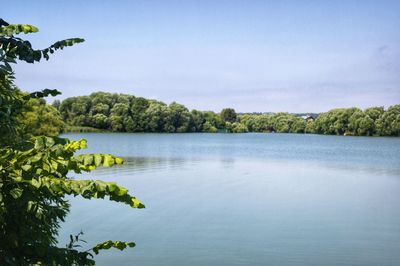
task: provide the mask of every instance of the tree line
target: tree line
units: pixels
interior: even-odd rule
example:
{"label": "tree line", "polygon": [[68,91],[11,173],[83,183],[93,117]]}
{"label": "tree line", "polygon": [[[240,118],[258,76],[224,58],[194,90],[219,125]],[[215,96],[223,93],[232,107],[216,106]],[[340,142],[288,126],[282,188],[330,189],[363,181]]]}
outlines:
{"label": "tree line", "polygon": [[256,132],[269,132],[292,133],[306,133],[330,135],[376,136],[400,136],[400,104],[389,107],[386,111],[383,107],[373,107],[362,110],[358,108],[338,108],[319,114],[316,118],[310,117],[306,119],[286,113],[280,113],[269,115],[244,115],[239,118],[241,122],[247,127],[249,131]]}
{"label": "tree line", "polygon": [[[336,135],[373,136],[400,136],[400,105],[391,106],[386,110],[382,107],[373,107],[362,110],[358,108],[339,108],[305,118],[298,115],[283,112],[268,114],[237,114],[233,108],[225,108],[219,113],[208,111],[190,110],[183,105],[175,102],[168,105],[160,101],[152,100],[125,94],[96,92],[86,96],[71,97],[61,101],[54,101],[51,117],[56,117],[57,122],[53,122],[48,131],[53,127],[63,130],[59,126],[63,121],[67,126],[66,130],[72,126],[74,131],[87,128],[118,132],[161,132],[172,133],[195,132],[207,132],[211,133],[220,132],[242,133],[249,132],[305,133]],[[44,120],[47,116],[43,116],[39,119]],[[56,115],[58,109],[60,115]]]}

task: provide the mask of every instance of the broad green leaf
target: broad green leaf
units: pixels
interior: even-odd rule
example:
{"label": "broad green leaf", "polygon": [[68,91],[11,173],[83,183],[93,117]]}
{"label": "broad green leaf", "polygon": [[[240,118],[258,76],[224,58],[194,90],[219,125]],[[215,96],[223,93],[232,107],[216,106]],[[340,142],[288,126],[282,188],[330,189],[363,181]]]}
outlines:
{"label": "broad green leaf", "polygon": [[39,180],[35,179],[32,179],[31,182],[32,185],[37,188],[40,188],[41,184],[40,179]]}
{"label": "broad green leaf", "polygon": [[29,158],[31,162],[37,162],[42,159],[42,155],[43,155],[42,153],[38,153],[33,156]]}
{"label": "broad green leaf", "polygon": [[102,156],[99,154],[95,154],[94,157],[95,166],[100,166],[102,162]]}
{"label": "broad green leaf", "polygon": [[83,161],[84,165],[91,165],[93,162],[93,155],[89,154],[83,156],[84,160]]}
{"label": "broad green leaf", "polygon": [[23,190],[19,188],[15,188],[11,190],[10,193],[12,197],[16,199],[20,197],[21,197],[21,196],[23,192]]}
{"label": "broad green leaf", "polygon": [[32,25],[24,24],[11,24],[13,25],[9,25],[0,27],[0,36],[5,36],[10,37],[15,34],[23,33],[27,34],[28,33],[33,33],[38,32],[38,28]]}
{"label": "broad green leaf", "polygon": [[29,171],[32,167],[31,165],[24,165],[20,167],[25,171]]}
{"label": "broad green leaf", "polygon": [[103,164],[104,167],[111,167],[114,163],[114,157],[110,155],[104,155],[104,159]]}
{"label": "broad green leaf", "polygon": [[130,247],[132,248],[135,247],[135,243],[134,242],[130,242],[116,241],[109,240],[102,243],[98,244],[94,247],[92,249],[95,254],[98,254],[100,250],[106,250],[112,248],[116,248],[120,250],[124,250],[125,248]]}
{"label": "broad green leaf", "polygon": [[121,165],[119,164],[123,164],[124,160],[125,159],[120,158],[116,157],[118,158],[115,158],[115,163]]}

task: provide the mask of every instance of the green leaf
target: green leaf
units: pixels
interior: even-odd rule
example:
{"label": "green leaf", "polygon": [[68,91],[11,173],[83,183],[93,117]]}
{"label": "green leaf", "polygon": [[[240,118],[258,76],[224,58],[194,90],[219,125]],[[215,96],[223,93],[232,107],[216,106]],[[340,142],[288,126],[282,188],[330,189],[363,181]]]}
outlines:
{"label": "green leaf", "polygon": [[20,167],[25,171],[29,171],[32,167],[31,165],[24,165]]}
{"label": "green leaf", "polygon": [[140,202],[140,201],[135,198],[132,198],[131,201],[131,207],[136,208],[140,208],[138,209],[145,208],[145,205]]}
{"label": "green leaf", "polygon": [[62,93],[55,89],[45,89],[41,91],[38,91],[31,93],[25,97],[25,99],[34,98],[42,98],[50,96],[48,95],[55,96],[59,95]]}
{"label": "green leaf", "polygon": [[104,155],[104,159],[103,164],[104,167],[111,167],[114,163],[115,161],[113,156],[109,155]]}
{"label": "green leaf", "polygon": [[122,187],[118,187],[118,191],[117,189],[116,194],[118,196],[123,196],[127,194],[128,192],[128,190]]}
{"label": "green leaf", "polygon": [[41,184],[40,179],[39,180],[35,179],[33,179],[32,178],[31,183],[35,188],[40,188]]}
{"label": "green leaf", "polygon": [[13,24],[9,25],[0,27],[0,36],[4,36],[9,37],[13,36],[14,34],[25,33],[25,34],[38,32],[39,31],[38,28],[32,25],[24,24]]}
{"label": "green leaf", "polygon": [[124,163],[124,159],[120,158],[116,157],[118,158],[115,158],[115,163],[119,165]]}
{"label": "green leaf", "polygon": [[21,196],[23,192],[23,190],[19,188],[15,188],[11,190],[10,193],[12,197],[16,199],[20,197],[21,197]]}
{"label": "green leaf", "polygon": [[99,154],[95,154],[94,157],[95,166],[100,166],[102,162],[102,156]]}
{"label": "green leaf", "polygon": [[82,149],[86,149],[87,147],[87,143],[86,139],[81,139],[79,142],[79,148]]}
{"label": "green leaf", "polygon": [[38,153],[33,156],[29,158],[31,162],[37,162],[42,159],[43,154],[42,153]]}
{"label": "green leaf", "polygon": [[130,247],[131,248],[135,247],[136,244],[134,242],[130,242],[116,241],[109,240],[98,244],[94,247],[92,249],[95,254],[99,254],[99,251],[102,250],[106,250],[112,248],[116,248],[122,251],[123,250],[126,248]]}
{"label": "green leaf", "polygon": [[34,148],[40,150],[38,149],[43,149],[45,145],[44,144],[44,138],[40,137],[39,137],[35,139],[35,144]]}
{"label": "green leaf", "polygon": [[93,159],[93,155],[87,154],[88,155],[84,155],[83,160],[84,165],[92,165],[94,157]]}

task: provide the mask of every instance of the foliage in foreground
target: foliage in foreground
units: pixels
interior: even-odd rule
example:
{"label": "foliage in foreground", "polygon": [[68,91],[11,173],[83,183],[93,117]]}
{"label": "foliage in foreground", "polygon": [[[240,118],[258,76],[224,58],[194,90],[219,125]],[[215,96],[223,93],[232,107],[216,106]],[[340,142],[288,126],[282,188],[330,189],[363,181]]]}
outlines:
{"label": "foliage in foreground", "polygon": [[[88,199],[109,197],[110,200],[127,204],[134,208],[144,208],[143,204],[134,197],[128,194],[128,190],[113,183],[96,180],[76,180],[66,177],[69,172],[79,173],[83,171],[88,172],[100,166],[109,167],[115,164],[123,164],[123,159],[106,154],[87,154],[75,156],[74,153],[78,150],[86,147],[86,140],[77,141],[57,140],[47,137],[35,137],[32,142],[28,142],[29,149],[19,150],[8,148],[0,149],[1,193],[1,214],[0,218],[1,224],[0,229],[2,242],[0,251],[3,258],[8,262],[21,263],[20,258],[25,263],[38,263],[55,264],[75,261],[84,265],[92,263],[89,257],[89,251],[79,252],[73,249],[55,248],[58,221],[64,221],[69,206],[64,197],[66,195],[81,196]],[[98,252],[98,247],[92,251]]]}
{"label": "foliage in foreground", "polygon": [[30,94],[22,93],[14,84],[14,77],[11,65],[18,60],[30,63],[38,62],[43,58],[48,59],[50,54],[57,50],[84,41],[77,38],[60,41],[43,50],[34,50],[29,42],[14,36],[20,33],[30,33],[39,31],[36,27],[29,25],[10,25],[0,18],[0,210],[0,265],[94,265],[93,253],[98,254],[100,250],[114,248],[122,250],[128,247],[134,247],[135,243],[108,240],[85,251],[77,250],[80,234],[71,238],[71,242],[63,249],[57,245],[57,235],[60,221],[64,220],[70,208],[65,195],[81,196],[88,199],[95,198],[108,198],[113,201],[127,204],[134,208],[145,208],[141,202],[129,194],[128,190],[112,182],[105,182],[98,180],[75,180],[67,175],[72,172],[77,174],[91,171],[98,167],[107,167],[123,163],[123,159],[107,154],[85,154],[75,155],[75,152],[87,146],[85,140],[75,141],[43,136],[29,138],[28,136],[50,132],[50,136],[59,133],[49,128],[39,132],[35,125],[48,124],[57,128],[61,123],[44,114],[39,118],[31,119],[37,112],[56,113],[56,108],[49,108],[39,99],[51,95],[58,95],[59,91],[47,89]]}

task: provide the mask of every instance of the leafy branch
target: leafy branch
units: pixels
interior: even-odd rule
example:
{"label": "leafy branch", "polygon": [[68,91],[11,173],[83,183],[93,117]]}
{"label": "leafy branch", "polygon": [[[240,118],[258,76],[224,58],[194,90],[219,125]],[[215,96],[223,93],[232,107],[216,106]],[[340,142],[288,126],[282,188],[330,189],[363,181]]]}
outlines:
{"label": "leafy branch", "polygon": [[42,50],[33,49],[31,43],[15,36],[22,33],[34,33],[39,30],[34,26],[25,24],[11,25],[0,18],[0,240],[0,265],[94,265],[93,253],[97,254],[101,250],[115,248],[122,250],[128,247],[134,247],[134,242],[113,241],[109,240],[101,243],[86,251],[81,252],[77,250],[80,234],[71,240],[70,244],[63,248],[57,247],[57,237],[60,221],[64,221],[70,207],[65,195],[81,196],[88,199],[109,197],[110,200],[127,204],[134,208],[144,208],[143,204],[137,199],[128,193],[127,189],[112,182],[106,182],[98,180],[75,180],[67,175],[72,172],[76,173],[89,172],[98,167],[109,167],[122,164],[124,159],[108,154],[74,154],[79,150],[87,147],[87,140],[71,141],[66,139],[41,136],[30,139],[20,132],[21,124],[17,119],[26,109],[30,100],[37,98],[42,98],[50,95],[54,96],[60,94],[57,90],[46,89],[29,94],[21,92],[14,84],[15,79],[12,64],[16,64],[18,60],[30,63],[38,62],[44,58],[48,60],[50,55],[56,51],[85,41],[80,38],[73,38],[59,41]]}
{"label": "leafy branch", "polygon": [[38,28],[32,25],[24,24],[14,24],[12,25],[7,25],[0,27],[0,37],[4,37],[4,36],[8,37],[12,37],[14,35],[22,33],[26,33],[25,34],[38,32],[39,30]]}
{"label": "leafy branch", "polygon": [[[0,165],[0,171],[7,172],[7,178],[18,184],[30,184],[29,189],[42,190],[42,193],[49,193],[54,196],[62,197],[66,195],[81,196],[88,199],[95,198],[104,198],[109,195],[110,200],[127,204],[134,208],[144,208],[145,206],[135,197],[131,196],[126,188],[119,186],[113,182],[106,182],[99,180],[81,180],[67,179],[66,174],[71,170],[77,173],[84,171],[88,172],[100,166],[107,167],[123,164],[123,159],[109,154],[82,154],[74,157],[74,152],[87,146],[86,140],[75,141],[63,140],[58,140],[66,143],[64,145],[60,144],[56,144],[56,140],[49,137],[37,137],[32,140],[33,148],[22,152],[9,149],[1,150],[0,158],[7,163]],[[24,188],[20,187],[16,187],[10,191],[11,196],[16,199],[22,196]]]}

